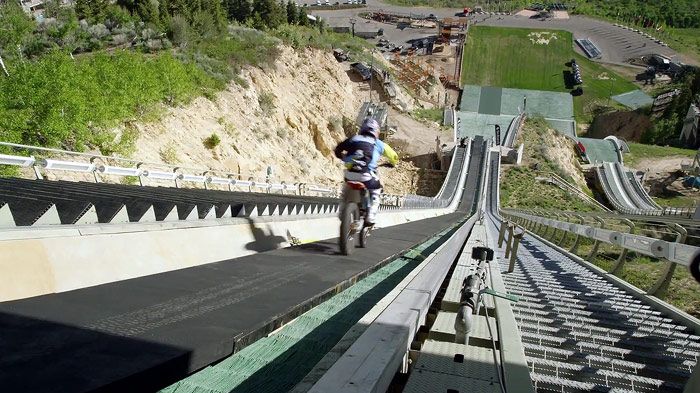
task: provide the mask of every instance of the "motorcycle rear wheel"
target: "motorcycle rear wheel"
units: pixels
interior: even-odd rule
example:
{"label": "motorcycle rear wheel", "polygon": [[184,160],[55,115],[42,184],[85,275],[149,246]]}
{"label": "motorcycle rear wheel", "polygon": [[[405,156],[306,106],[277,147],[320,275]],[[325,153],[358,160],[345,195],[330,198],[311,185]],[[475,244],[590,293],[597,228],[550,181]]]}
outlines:
{"label": "motorcycle rear wheel", "polygon": [[355,221],[359,220],[359,210],[357,204],[353,203],[348,203],[344,208],[341,217],[339,244],[341,254],[350,256],[355,247],[355,237],[356,233],[352,230],[352,226]]}

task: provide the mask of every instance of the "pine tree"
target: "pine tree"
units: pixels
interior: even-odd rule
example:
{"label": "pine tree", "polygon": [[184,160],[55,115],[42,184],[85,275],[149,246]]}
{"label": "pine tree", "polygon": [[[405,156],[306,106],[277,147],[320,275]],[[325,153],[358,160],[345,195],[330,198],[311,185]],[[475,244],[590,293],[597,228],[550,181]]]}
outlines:
{"label": "pine tree", "polygon": [[91,15],[94,21],[102,23],[105,21],[107,10],[110,4],[110,0],[91,0],[92,5],[91,10]]}
{"label": "pine tree", "polygon": [[308,26],[309,24],[309,20],[305,11],[304,8],[298,8],[297,13],[297,21],[298,25],[303,26]]}
{"label": "pine tree", "polygon": [[250,0],[227,0],[228,15],[228,19],[237,21],[242,23],[252,16],[252,13]]}
{"label": "pine tree", "polygon": [[296,5],[290,0],[287,3],[286,7],[287,15],[287,23],[291,25],[292,24],[297,24],[298,22],[298,14]]}
{"label": "pine tree", "polygon": [[200,0],[200,8],[201,12],[205,13],[211,16],[217,31],[221,31],[226,24],[226,14],[224,10],[222,2],[219,0]]}
{"label": "pine tree", "polygon": [[85,19],[91,22],[104,22],[105,17],[107,8],[109,5],[109,0],[77,0],[75,4],[75,11],[78,19]]}
{"label": "pine tree", "polygon": [[191,17],[190,10],[187,4],[186,0],[168,0],[168,12],[170,16],[180,15],[189,21]]}
{"label": "pine tree", "polygon": [[90,16],[90,8],[89,1],[91,0],[77,0],[75,4],[75,11],[77,16],[80,20],[84,19],[88,19]]}
{"label": "pine tree", "polygon": [[138,0],[117,0],[116,4],[124,8],[129,11],[132,15],[136,12]]}
{"label": "pine tree", "polygon": [[281,25],[286,22],[286,9],[281,6],[273,0],[254,0],[253,5],[253,12],[259,15],[261,21],[265,27],[273,29]]}
{"label": "pine tree", "polygon": [[158,7],[156,2],[152,0],[138,0],[136,7],[136,11],[139,16],[145,23],[149,24],[159,25],[160,21]]}
{"label": "pine tree", "polygon": [[159,12],[160,22],[162,26],[168,26],[170,22],[170,20],[172,16],[170,12],[170,9],[169,0],[158,0],[158,8]]}

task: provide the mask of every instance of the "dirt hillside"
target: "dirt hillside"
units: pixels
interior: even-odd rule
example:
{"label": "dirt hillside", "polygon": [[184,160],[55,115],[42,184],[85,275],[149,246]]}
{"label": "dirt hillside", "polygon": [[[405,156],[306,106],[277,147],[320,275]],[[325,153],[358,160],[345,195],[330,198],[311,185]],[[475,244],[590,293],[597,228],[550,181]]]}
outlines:
{"label": "dirt hillside", "polygon": [[597,116],[589,128],[585,136],[588,137],[602,139],[610,135],[613,135],[624,139],[628,141],[639,141],[644,133],[651,129],[652,125],[650,118],[643,113],[635,111],[617,111]]}
{"label": "dirt hillside", "polygon": [[[333,185],[341,181],[342,167],[331,151],[339,141],[355,132],[353,123],[365,94],[358,94],[363,85],[351,82],[346,65],[337,63],[330,53],[314,50],[295,51],[290,48],[283,48],[283,54],[271,70],[252,68],[244,70],[242,75],[248,86],[232,83],[212,100],[201,97],[182,107],[168,109],[161,119],[153,123],[135,125],[141,133],[133,156],[143,160],[217,169],[257,178],[265,178],[268,165],[272,165],[273,179]],[[412,165],[402,165],[396,169],[382,169],[387,193],[415,192],[415,182],[409,180],[417,175]],[[221,141],[215,146],[211,147],[212,134],[216,134]]]}
{"label": "dirt hillside", "polygon": [[537,164],[538,170],[547,171],[554,171],[559,175],[565,177],[570,177],[579,188],[583,189],[587,188],[586,182],[581,170],[574,148],[574,142],[570,139],[562,135],[553,129],[542,119],[535,118],[533,119],[527,119],[519,136],[516,145],[524,142],[523,164],[529,166]]}

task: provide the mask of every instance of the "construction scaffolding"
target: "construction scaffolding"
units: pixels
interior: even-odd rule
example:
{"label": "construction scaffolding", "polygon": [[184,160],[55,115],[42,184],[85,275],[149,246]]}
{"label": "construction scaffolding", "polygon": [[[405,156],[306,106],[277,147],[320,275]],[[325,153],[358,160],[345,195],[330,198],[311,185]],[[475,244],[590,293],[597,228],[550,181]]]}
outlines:
{"label": "construction scaffolding", "polygon": [[437,83],[435,68],[430,64],[410,54],[405,56],[402,56],[396,53],[391,61],[396,66],[397,72],[397,77],[402,83],[405,86],[423,100],[431,101],[428,93],[432,87]]}
{"label": "construction scaffolding", "polygon": [[439,33],[440,41],[447,43],[461,40],[466,34],[468,29],[468,23],[469,23],[467,18],[459,17],[461,18],[444,18],[439,24]]}

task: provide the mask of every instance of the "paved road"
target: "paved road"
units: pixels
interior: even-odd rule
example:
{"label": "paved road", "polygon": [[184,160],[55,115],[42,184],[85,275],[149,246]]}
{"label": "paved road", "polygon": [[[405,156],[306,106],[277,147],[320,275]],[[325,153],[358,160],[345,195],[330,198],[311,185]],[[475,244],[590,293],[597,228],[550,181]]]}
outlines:
{"label": "paved road", "polygon": [[[546,20],[532,19],[521,16],[506,16],[472,15],[469,20],[478,24],[493,26],[562,29],[572,32],[575,38],[589,38],[600,48],[603,53],[601,60],[606,62],[621,63],[630,58],[657,53],[673,56],[679,55],[673,49],[660,45],[638,33],[620,28],[606,22],[582,16],[573,16],[566,20]],[[383,27],[387,39],[400,45],[410,40],[436,34],[436,29],[413,29],[409,28],[401,30],[394,25],[365,20],[357,17],[359,13],[364,12],[382,10],[395,13],[407,13],[427,15],[432,14],[439,18],[451,17],[462,10],[454,8],[406,7],[386,4],[376,0],[368,0],[366,8],[326,11],[314,10],[310,13],[324,17],[330,26],[350,26],[349,20],[352,16],[357,18],[356,31],[374,31]],[[683,61],[692,62],[683,57]]]}

